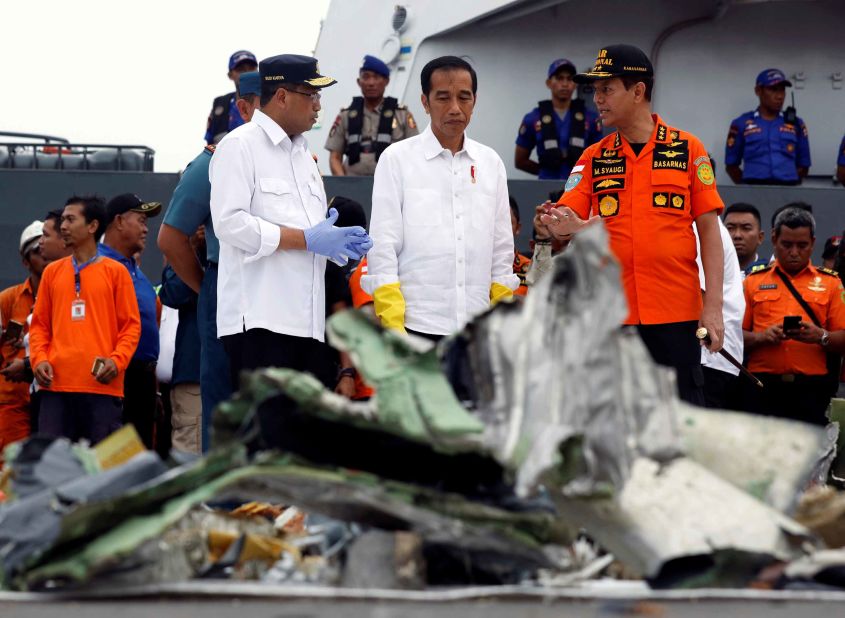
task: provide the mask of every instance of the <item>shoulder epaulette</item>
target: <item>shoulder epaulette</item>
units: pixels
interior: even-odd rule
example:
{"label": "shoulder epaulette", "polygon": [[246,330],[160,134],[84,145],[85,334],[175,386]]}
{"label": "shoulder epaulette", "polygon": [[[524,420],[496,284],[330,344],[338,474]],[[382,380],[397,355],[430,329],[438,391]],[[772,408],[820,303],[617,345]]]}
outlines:
{"label": "shoulder epaulette", "polygon": [[768,264],[766,265],[760,265],[754,266],[749,274],[750,275],[758,274],[769,270],[773,268],[773,264]]}
{"label": "shoulder epaulette", "polygon": [[216,144],[210,144],[206,145],[204,150],[210,154],[211,155],[215,154],[214,153],[216,148]]}
{"label": "shoulder epaulette", "polygon": [[835,270],[824,267],[817,267],[817,270],[822,273],[835,277],[839,278],[839,273]]}

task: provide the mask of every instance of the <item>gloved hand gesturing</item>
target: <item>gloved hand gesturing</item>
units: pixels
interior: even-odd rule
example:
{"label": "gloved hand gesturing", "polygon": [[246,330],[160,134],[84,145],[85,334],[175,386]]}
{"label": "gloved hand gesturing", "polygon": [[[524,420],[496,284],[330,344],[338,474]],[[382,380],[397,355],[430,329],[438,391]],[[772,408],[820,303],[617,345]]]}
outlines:
{"label": "gloved hand gesturing", "polygon": [[349,259],[361,259],[373,245],[372,241],[364,229],[360,226],[342,227],[335,227],[334,223],[338,220],[338,211],[333,208],[329,210],[327,219],[309,229],[303,230],[307,250],[327,257],[339,265],[345,265]]}

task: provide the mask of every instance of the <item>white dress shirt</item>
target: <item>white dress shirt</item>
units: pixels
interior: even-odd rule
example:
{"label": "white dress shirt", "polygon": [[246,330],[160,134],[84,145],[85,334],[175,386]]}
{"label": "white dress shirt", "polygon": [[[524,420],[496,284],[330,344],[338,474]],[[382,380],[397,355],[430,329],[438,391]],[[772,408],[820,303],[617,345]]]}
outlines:
{"label": "white dress shirt", "polygon": [[[739,267],[736,251],[729,233],[719,217],[717,217],[723,249],[724,257],[723,295],[724,349],[740,362],[743,360],[744,348],[742,329],[742,323],[745,312],[745,298],[743,288],[743,274]],[[712,353],[702,347],[701,362],[703,366],[722,371],[735,375],[739,375],[739,370],[718,353]],[[706,290],[705,285],[704,272],[700,254],[700,245],[697,228],[693,226],[696,237],[697,249],[697,261],[699,269],[701,290]]]}
{"label": "white dress shirt", "polygon": [[277,250],[281,234],[280,227],[303,229],[311,227],[325,219],[327,208],[322,179],[304,138],[300,135],[290,138],[276,122],[257,109],[252,120],[227,134],[217,146],[210,164],[212,222],[220,244],[217,321],[218,337],[259,328],[282,334],[324,340],[325,318],[325,258],[311,252],[299,250]]}
{"label": "white dress shirt", "polygon": [[512,267],[514,249],[505,168],[495,151],[464,136],[464,148],[454,155],[440,144],[430,127],[420,134],[391,145],[381,154],[374,177],[370,234],[374,244],[368,255],[368,275],[362,277],[362,287],[370,294],[383,285],[398,282],[406,302],[405,327],[419,332],[441,335],[451,334],[490,305],[490,285],[495,282],[515,290],[519,283]]}

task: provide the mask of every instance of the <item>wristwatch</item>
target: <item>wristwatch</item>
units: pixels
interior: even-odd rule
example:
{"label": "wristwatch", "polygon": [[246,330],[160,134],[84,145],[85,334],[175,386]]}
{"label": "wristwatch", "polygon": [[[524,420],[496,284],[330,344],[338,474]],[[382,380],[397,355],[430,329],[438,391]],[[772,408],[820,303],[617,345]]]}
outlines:
{"label": "wristwatch", "polygon": [[830,340],[830,337],[829,332],[823,329],[819,344],[824,347],[828,345]]}

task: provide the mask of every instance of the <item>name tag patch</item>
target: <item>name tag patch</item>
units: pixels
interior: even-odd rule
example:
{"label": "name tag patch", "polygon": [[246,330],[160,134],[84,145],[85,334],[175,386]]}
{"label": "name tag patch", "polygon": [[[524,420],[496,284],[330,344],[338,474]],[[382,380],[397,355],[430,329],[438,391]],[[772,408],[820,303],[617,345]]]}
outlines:
{"label": "name tag patch", "polygon": [[622,158],[597,158],[592,160],[592,174],[593,178],[597,178],[614,175],[624,175],[627,169],[626,160],[623,156]]}
{"label": "name tag patch", "polygon": [[688,140],[676,140],[666,145],[661,144],[655,146],[653,153],[653,169],[676,169],[685,172],[688,168],[689,159]]}

